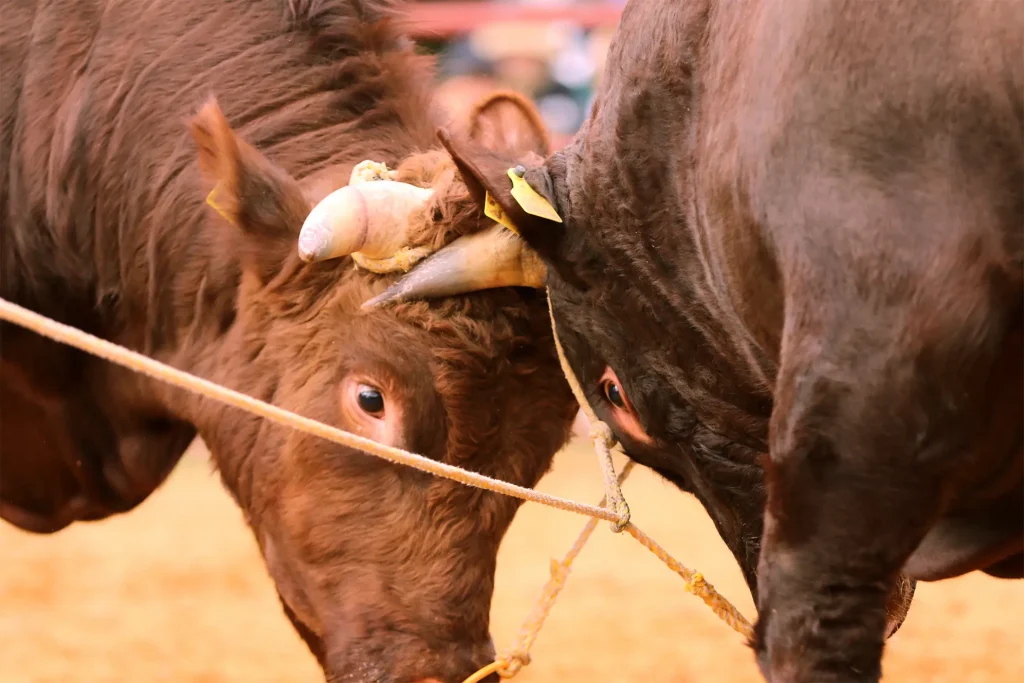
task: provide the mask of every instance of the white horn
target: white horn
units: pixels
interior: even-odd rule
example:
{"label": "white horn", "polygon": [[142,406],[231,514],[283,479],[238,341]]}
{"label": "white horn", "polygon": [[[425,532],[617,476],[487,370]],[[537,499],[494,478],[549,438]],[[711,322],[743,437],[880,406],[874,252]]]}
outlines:
{"label": "white horn", "polygon": [[501,287],[521,287],[544,288],[546,278],[546,267],[540,258],[520,237],[503,226],[497,224],[483,231],[458,238],[423,261],[385,291],[364,303],[363,308],[371,308],[393,301],[402,301],[449,296]]}
{"label": "white horn", "polygon": [[414,223],[411,218],[432,198],[433,190],[391,180],[380,180],[347,185],[333,192],[316,205],[307,217],[299,234],[298,247],[300,258],[306,262],[327,260],[357,253],[372,259],[388,258],[407,245],[407,238]]}

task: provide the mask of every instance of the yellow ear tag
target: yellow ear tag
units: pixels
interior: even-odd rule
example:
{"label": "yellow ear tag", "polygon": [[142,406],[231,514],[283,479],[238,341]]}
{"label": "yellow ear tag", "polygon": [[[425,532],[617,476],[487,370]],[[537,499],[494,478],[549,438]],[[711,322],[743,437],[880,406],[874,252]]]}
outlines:
{"label": "yellow ear tag", "polygon": [[493,198],[489,192],[487,192],[485,198],[484,214],[488,217],[507,228],[518,235],[520,233],[512,221]]}
{"label": "yellow ear tag", "polygon": [[215,201],[215,194],[219,186],[215,186],[208,195],[205,202],[226,220],[233,224],[235,223],[234,219],[227,214]]}
{"label": "yellow ear tag", "polygon": [[517,175],[513,169],[509,169],[507,173],[512,182],[512,188],[511,193],[513,197],[524,211],[529,214],[550,220],[554,222],[562,223],[562,220],[552,205],[526,182],[524,178]]}

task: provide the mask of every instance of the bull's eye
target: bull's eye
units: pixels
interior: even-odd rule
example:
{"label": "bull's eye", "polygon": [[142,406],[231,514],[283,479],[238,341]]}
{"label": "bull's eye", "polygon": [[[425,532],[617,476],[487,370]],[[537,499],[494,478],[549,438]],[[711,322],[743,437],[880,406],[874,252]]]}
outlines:
{"label": "bull's eye", "polygon": [[385,409],[385,404],[383,394],[377,389],[363,384],[359,389],[357,396],[357,402],[360,409],[364,412],[370,415],[378,418],[382,417]]}
{"label": "bull's eye", "polygon": [[600,380],[600,386],[605,398],[612,408],[609,414],[610,424],[616,431],[617,435],[626,434],[634,443],[649,444],[653,442],[642,425],[631,401],[622,388],[621,384],[615,372],[607,366]]}
{"label": "bull's eye", "polygon": [[619,385],[615,382],[607,379],[604,383],[604,393],[609,402],[613,405],[624,410],[626,409],[626,403]]}
{"label": "bull's eye", "polygon": [[604,372],[599,381],[600,386],[606,400],[615,408],[626,413],[632,413],[633,411],[631,404],[616,374],[610,367],[606,367]]}

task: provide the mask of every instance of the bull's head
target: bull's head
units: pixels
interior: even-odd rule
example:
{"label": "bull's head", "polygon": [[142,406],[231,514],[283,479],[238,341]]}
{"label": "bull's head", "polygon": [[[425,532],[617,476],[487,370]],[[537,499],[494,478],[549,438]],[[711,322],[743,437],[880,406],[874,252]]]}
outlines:
{"label": "bull's head", "polygon": [[[556,323],[569,361],[598,415],[610,425],[631,457],[658,470],[701,500],[741,567],[755,598],[764,505],[763,474],[759,465],[761,451],[739,438],[731,438],[695,420],[693,404],[701,401],[701,390],[685,376],[692,359],[679,357],[662,322],[673,318],[672,309],[662,310],[660,322],[650,311],[670,304],[646,301],[641,306],[627,275],[611,270],[610,247],[599,239],[615,244],[617,225],[608,217],[623,209],[609,196],[597,198],[605,203],[595,207],[593,196],[582,197],[582,180],[569,187],[569,167],[589,150],[577,145],[528,168],[513,169],[472,141],[443,131],[439,135],[452,156],[481,213],[496,216],[507,226],[495,225],[489,231],[457,240],[423,261],[365,306],[372,309],[384,304],[453,295],[509,284],[550,288]],[[892,589],[888,609],[888,635],[893,635],[905,618],[914,590],[914,582],[900,576]],[[585,230],[596,214],[609,226],[600,236]],[[644,259],[646,254],[626,249],[620,260]],[[680,373],[674,384],[653,369]],[[599,194],[613,195],[608,186],[595,181]],[[657,284],[642,283],[654,296],[659,297]],[[666,462],[678,463],[670,475]]]}
{"label": "bull's head", "polygon": [[[213,187],[210,240],[225,259],[240,256],[242,282],[224,353],[210,356],[204,374],[345,430],[525,486],[534,486],[568,437],[577,406],[558,368],[543,296],[510,288],[366,311],[359,304],[383,291],[411,263],[462,235],[469,244],[490,245],[497,236],[473,205],[448,155],[439,149],[403,157],[416,143],[387,140],[372,158],[388,162],[394,170],[372,164],[353,165],[369,155],[363,145],[359,156],[298,181],[235,135],[216,104],[210,103],[193,122],[201,164]],[[304,434],[292,433],[205,406],[194,418],[255,533],[288,614],[333,681],[461,680],[494,656],[487,628],[498,546],[520,502],[387,463]],[[476,110],[469,135],[508,165],[547,153],[547,139],[531,106],[518,97],[493,97]],[[491,274],[488,285],[518,284]],[[222,273],[203,274],[204,281],[216,282]],[[275,152],[287,161],[290,152],[278,146]]]}

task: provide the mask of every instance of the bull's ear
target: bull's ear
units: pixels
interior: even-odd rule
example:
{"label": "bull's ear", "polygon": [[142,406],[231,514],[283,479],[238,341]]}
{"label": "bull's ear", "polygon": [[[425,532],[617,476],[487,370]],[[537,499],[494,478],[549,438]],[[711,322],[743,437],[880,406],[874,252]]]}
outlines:
{"label": "bull's ear", "polygon": [[[564,224],[526,211],[512,195],[513,183],[507,172],[518,164],[507,155],[493,151],[474,140],[454,135],[446,129],[438,131],[438,137],[452,158],[471,195],[483,212],[489,196],[498,206],[524,240],[548,262],[554,257],[564,236]],[[547,201],[558,215],[562,215],[553,190],[555,184],[550,169],[560,167],[557,155],[545,162],[538,157],[528,166],[524,178],[531,188]]]}
{"label": "bull's ear", "polygon": [[200,169],[211,187],[206,203],[226,221],[241,231],[241,253],[244,265],[255,270],[264,283],[275,276],[288,256],[295,253],[297,237],[303,221],[311,208],[297,181],[236,135],[215,100],[210,99],[191,121],[191,132],[197,144]]}
{"label": "bull's ear", "polygon": [[477,102],[470,115],[468,131],[470,139],[480,145],[495,152],[503,153],[517,160],[533,158],[538,161],[550,153],[550,139],[539,114],[533,104],[523,96],[512,91],[498,91],[483,98]]}

